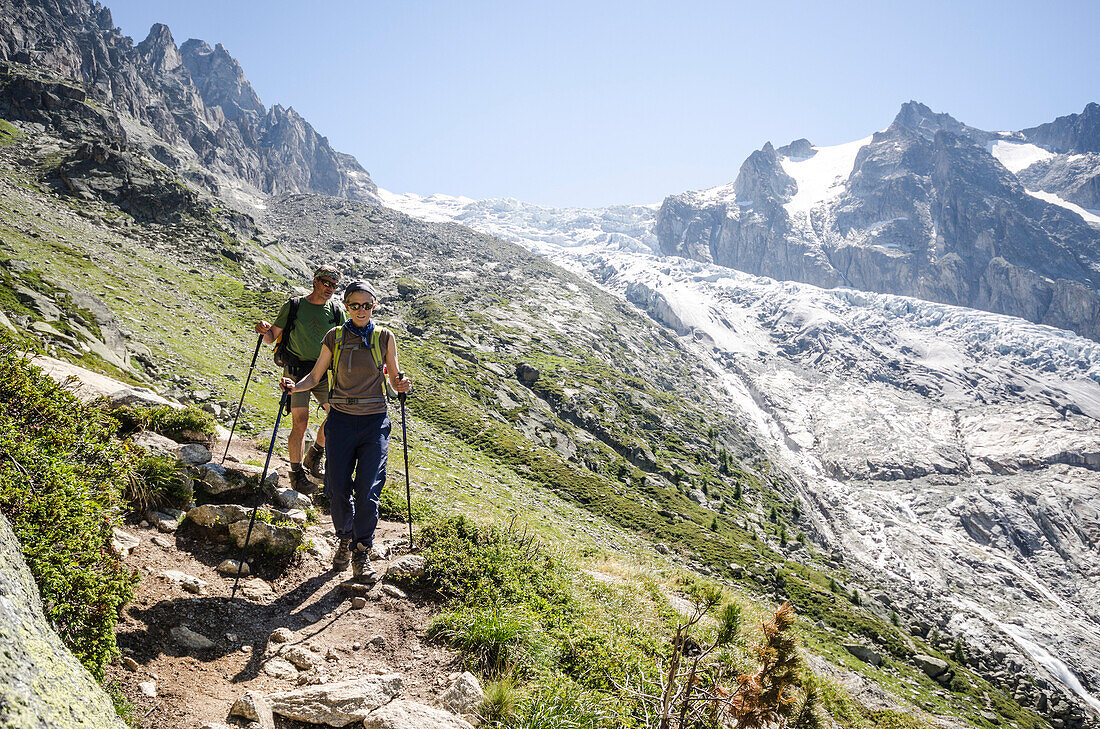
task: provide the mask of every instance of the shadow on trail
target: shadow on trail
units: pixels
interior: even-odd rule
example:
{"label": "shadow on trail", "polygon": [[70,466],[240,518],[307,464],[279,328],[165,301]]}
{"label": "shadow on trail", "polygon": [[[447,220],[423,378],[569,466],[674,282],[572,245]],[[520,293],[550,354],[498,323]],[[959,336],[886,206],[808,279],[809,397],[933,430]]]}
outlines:
{"label": "shadow on trail", "polygon": [[[198,597],[163,600],[147,608],[132,607],[126,612],[144,625],[124,628],[116,635],[120,648],[130,651],[134,660],[146,665],[161,654],[179,657],[192,656],[203,662],[213,661],[240,650],[242,645],[251,646],[248,663],[230,679],[234,683],[254,679],[263,666],[271,632],[282,626],[294,631],[312,628],[303,639],[310,639],[322,633],[348,611],[338,609],[345,600],[331,571],[313,577],[270,603],[253,602],[243,597]],[[187,648],[171,635],[171,629],[183,626],[214,643],[209,648]],[[328,583],[330,587],[318,600],[307,608],[303,605]],[[231,643],[225,634],[234,634],[237,639]]]}

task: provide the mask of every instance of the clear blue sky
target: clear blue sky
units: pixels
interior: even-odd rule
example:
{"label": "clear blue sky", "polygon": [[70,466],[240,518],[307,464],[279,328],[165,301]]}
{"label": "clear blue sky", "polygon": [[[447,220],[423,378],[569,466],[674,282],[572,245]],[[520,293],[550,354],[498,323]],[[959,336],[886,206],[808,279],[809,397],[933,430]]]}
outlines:
{"label": "clear blue sky", "polygon": [[1019,129],[1081,110],[1088,101],[1100,101],[1100,2],[970,2],[963,0],[920,2],[576,2],[370,0],[311,2],[223,0],[106,0],[117,24],[138,43],[155,21],[169,25],[178,45],[192,37],[223,44],[237,58],[265,105],[293,106],[340,150],[355,155],[379,185],[393,191],[515,198],[555,206],[659,201],[666,195],[730,182],[747,154],[769,140],[778,145],[803,136],[820,145],[851,141],[887,126],[902,102],[913,98],[981,129]]}

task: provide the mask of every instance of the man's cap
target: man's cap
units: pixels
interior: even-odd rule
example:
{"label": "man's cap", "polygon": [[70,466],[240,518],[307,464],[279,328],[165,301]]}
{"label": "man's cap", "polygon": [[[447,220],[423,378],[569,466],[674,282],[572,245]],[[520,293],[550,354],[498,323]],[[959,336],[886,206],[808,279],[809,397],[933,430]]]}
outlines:
{"label": "man's cap", "polygon": [[371,295],[371,297],[377,302],[378,296],[374,288],[371,283],[365,280],[357,280],[348,284],[343,293],[343,297],[346,301],[352,293],[363,292]]}
{"label": "man's cap", "polygon": [[340,280],[341,276],[340,272],[335,267],[325,264],[327,265],[322,265],[317,268],[314,273],[314,278],[327,278],[338,282]]}

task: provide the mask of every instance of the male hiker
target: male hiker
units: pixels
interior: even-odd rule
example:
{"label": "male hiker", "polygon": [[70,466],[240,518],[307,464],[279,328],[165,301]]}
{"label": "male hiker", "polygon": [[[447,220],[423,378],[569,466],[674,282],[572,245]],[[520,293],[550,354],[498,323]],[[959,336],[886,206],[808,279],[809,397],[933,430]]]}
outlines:
{"label": "male hiker", "polygon": [[[332,266],[322,265],[314,272],[313,291],[307,297],[293,297],[282,306],[274,323],[259,320],[254,327],[268,344],[279,341],[276,350],[276,362],[284,365],[284,375],[299,380],[311,371],[320,352],[322,339],[331,328],[342,324],[347,317],[341,305],[331,300],[341,274]],[[310,493],[316,488],[306,476],[303,468],[318,479],[323,478],[322,468],[325,442],[324,417],[317,429],[316,442],[303,459],[304,438],[308,424],[311,393],[328,413],[328,385],[323,381],[311,390],[295,393],[291,397],[292,426],[288,441],[291,488],[304,493]]]}

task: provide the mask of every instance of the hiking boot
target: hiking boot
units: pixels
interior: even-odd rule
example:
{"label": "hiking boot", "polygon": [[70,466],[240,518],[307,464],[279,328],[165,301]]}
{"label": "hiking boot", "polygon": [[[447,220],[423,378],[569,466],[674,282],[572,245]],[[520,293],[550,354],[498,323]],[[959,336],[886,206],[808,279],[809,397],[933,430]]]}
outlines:
{"label": "hiking boot", "polygon": [[378,579],[377,572],[372,568],[369,556],[368,548],[364,545],[360,544],[356,548],[352,556],[352,566],[353,576],[356,581],[365,584],[374,584]]}
{"label": "hiking boot", "polygon": [[302,462],[302,468],[319,481],[323,481],[324,477],[324,451],[315,446],[311,446]]}
{"label": "hiking boot", "polygon": [[290,488],[303,494],[308,495],[313,493],[316,489],[316,485],[309,480],[304,469],[300,469],[296,471],[292,470],[290,473]]}
{"label": "hiking boot", "polygon": [[334,554],[332,566],[334,571],[339,572],[343,571],[351,560],[351,539],[340,539],[338,548]]}

